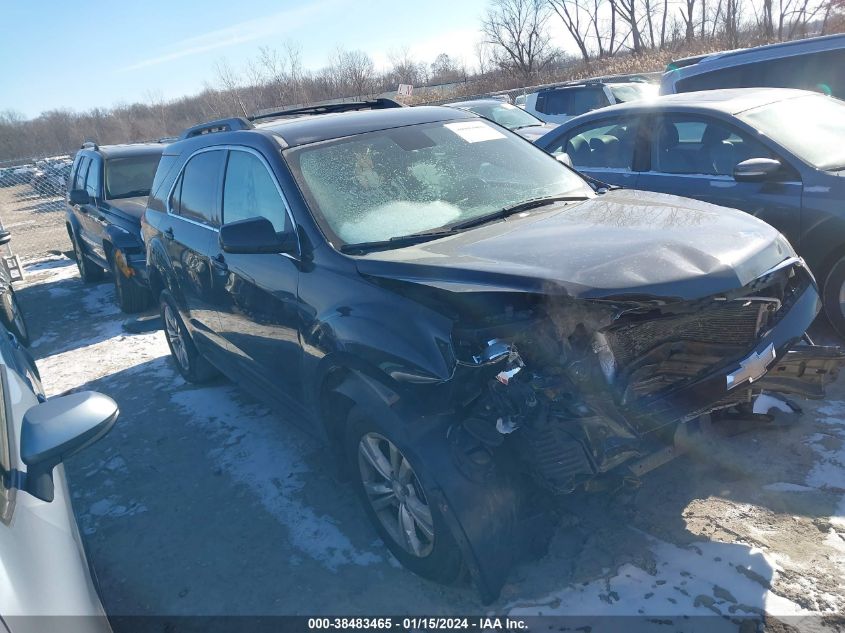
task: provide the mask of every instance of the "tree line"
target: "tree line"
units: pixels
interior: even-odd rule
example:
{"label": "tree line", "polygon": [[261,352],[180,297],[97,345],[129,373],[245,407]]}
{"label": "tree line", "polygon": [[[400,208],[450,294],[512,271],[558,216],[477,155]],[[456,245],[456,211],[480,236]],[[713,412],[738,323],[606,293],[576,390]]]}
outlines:
{"label": "tree line", "polygon": [[[407,48],[389,53],[389,68],[379,71],[366,51],[337,48],[330,55],[325,66],[317,70],[305,69],[300,45],[289,40],[276,47],[262,47],[246,65],[236,69],[224,60],[215,65],[213,79],[206,82],[201,93],[169,101],[151,93],[144,102],[78,112],[66,109],[49,110],[30,120],[13,111],[0,112],[0,161],[22,161],[28,158],[73,153],[85,139],[105,144],[153,140],[173,135],[200,121],[230,116],[245,116],[270,109],[346,97],[369,96],[395,90],[400,82],[420,87],[448,84],[448,89],[422,88],[412,100],[417,102],[597,75],[661,70],[669,60],[686,55],[845,31],[845,0],[490,0],[480,25],[481,37],[475,46],[473,59],[454,59],[442,52],[431,63],[415,59]],[[553,33],[564,33],[575,55],[557,48]]]}

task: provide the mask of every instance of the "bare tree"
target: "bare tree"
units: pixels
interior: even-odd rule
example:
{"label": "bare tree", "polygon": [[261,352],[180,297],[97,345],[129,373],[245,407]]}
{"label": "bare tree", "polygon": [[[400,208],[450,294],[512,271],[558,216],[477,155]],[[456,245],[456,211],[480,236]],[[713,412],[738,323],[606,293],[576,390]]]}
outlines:
{"label": "bare tree", "polygon": [[644,49],[640,21],[639,8],[637,4],[637,0],[611,0],[616,9],[618,16],[628,27],[631,40],[631,49],[636,54],[642,53]]}
{"label": "bare tree", "polygon": [[588,62],[590,58],[590,53],[587,44],[587,38],[589,34],[592,23],[596,21],[595,17],[591,20],[588,12],[582,6],[578,0],[549,0],[550,5],[554,11],[559,17],[578,48],[584,61]]}
{"label": "bare tree", "polygon": [[684,4],[679,8],[682,20],[685,27],[685,42],[690,45],[695,38],[695,20],[694,15],[696,0],[683,0]]}
{"label": "bare tree", "polygon": [[486,37],[486,41],[496,47],[500,53],[498,57],[500,64],[507,70],[526,78],[546,68],[556,56],[556,52],[552,47],[547,29],[549,14],[546,0],[492,0],[482,25],[482,30]]}

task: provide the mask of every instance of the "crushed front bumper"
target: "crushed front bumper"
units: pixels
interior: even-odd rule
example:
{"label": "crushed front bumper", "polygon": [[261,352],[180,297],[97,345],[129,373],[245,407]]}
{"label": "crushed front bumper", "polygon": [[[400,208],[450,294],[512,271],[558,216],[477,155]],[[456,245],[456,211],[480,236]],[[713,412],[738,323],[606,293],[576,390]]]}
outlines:
{"label": "crushed front bumper", "polygon": [[812,398],[823,398],[825,385],[836,379],[839,369],[845,362],[845,354],[837,347],[800,344],[807,330],[820,310],[819,294],[814,283],[807,283],[783,313],[776,324],[759,339],[752,350],[740,360],[718,368],[712,372],[669,393],[642,399],[634,411],[629,413],[629,419],[636,425],[639,420],[649,427],[666,420],[689,420],[717,408],[720,404],[739,400],[752,389],[794,394]]}

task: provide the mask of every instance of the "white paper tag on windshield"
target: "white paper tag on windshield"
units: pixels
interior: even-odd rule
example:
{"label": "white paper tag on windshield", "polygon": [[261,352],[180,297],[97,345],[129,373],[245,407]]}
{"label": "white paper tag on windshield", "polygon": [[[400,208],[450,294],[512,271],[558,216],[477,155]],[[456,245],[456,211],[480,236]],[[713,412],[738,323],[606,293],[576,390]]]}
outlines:
{"label": "white paper tag on windshield", "polygon": [[445,127],[449,129],[466,141],[470,143],[501,139],[505,138],[505,135],[482,121],[459,121],[461,122],[446,123]]}

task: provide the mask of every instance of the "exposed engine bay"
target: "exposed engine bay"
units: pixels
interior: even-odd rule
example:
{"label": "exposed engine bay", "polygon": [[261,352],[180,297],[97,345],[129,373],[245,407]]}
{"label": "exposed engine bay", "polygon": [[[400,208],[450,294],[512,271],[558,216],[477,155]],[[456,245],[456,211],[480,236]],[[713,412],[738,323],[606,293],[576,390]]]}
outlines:
{"label": "exposed engine bay", "polygon": [[461,367],[486,372],[479,391],[468,396],[462,425],[453,432],[454,453],[469,476],[483,478],[486,465],[508,459],[545,489],[558,495],[589,487],[613,471],[633,478],[667,461],[679,436],[708,415],[752,415],[753,400],[764,391],[822,398],[824,385],[835,378],[845,356],[836,348],[816,346],[793,335],[788,344],[767,337],[789,313],[813,280],[798,261],[783,264],[736,291],[687,302],[632,300],[628,297],[572,302],[565,298],[498,295],[487,297],[477,319],[459,324],[454,334]]}

